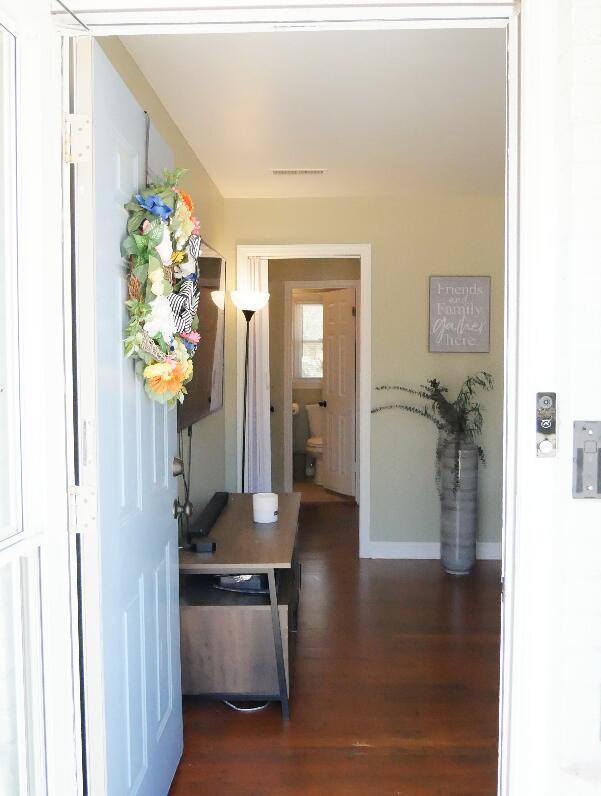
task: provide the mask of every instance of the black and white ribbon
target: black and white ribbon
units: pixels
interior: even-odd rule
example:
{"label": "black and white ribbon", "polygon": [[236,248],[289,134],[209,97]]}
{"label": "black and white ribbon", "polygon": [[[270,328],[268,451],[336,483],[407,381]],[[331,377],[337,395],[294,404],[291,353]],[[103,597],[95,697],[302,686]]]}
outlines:
{"label": "black and white ribbon", "polygon": [[199,295],[195,287],[194,280],[188,278],[182,284],[179,292],[170,294],[168,298],[175,324],[175,331],[179,333],[191,331],[193,320],[197,311],[199,300]]}

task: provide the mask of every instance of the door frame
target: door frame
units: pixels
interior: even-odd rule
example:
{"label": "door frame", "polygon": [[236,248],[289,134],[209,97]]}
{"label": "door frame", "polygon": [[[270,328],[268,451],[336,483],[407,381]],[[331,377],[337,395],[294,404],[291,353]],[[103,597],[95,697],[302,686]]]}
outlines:
{"label": "door frame", "polygon": [[[71,382],[67,327],[70,322],[67,269],[63,247],[63,169],[61,158],[63,95],[62,71],[64,42],[52,22],[48,4],[42,0],[32,0],[26,4],[0,0],[0,23],[15,39],[11,130],[8,154],[11,201],[7,228],[14,279],[12,341],[15,347],[18,436],[16,462],[17,532],[0,543],[3,558],[32,590],[20,591],[20,602],[14,604],[15,635],[22,646],[17,664],[23,664],[17,698],[29,697],[26,713],[19,716],[20,772],[27,774],[21,785],[22,791],[53,794],[76,793],[82,784],[78,757],[79,703],[77,670],[73,664],[78,649],[77,602],[71,573],[74,539],[68,492],[71,460],[69,399]],[[31,634],[21,632],[23,626],[32,628]]]}
{"label": "door frame", "polygon": [[[292,405],[294,372],[293,363],[293,335],[294,329],[293,290],[298,289],[314,290],[354,288],[356,308],[355,336],[356,348],[355,389],[355,415],[356,419],[355,432],[355,456],[354,497],[359,503],[360,481],[360,461],[359,443],[361,423],[360,402],[361,347],[360,332],[361,304],[361,280],[337,280],[327,279],[308,281],[285,281],[284,286],[284,329],[285,333],[284,348],[283,397],[283,411]],[[284,463],[284,488],[287,493],[293,490],[293,417],[291,413],[284,427],[283,449]]]}
{"label": "door frame", "polygon": [[[369,30],[451,28],[502,28],[506,30],[508,46],[507,202],[505,292],[505,383],[503,557],[504,596],[502,618],[499,766],[498,794],[508,795],[509,745],[512,704],[518,698],[512,694],[514,615],[517,609],[514,603],[515,537],[519,511],[515,475],[518,463],[518,398],[521,406],[528,397],[518,384],[518,353],[522,354],[527,330],[522,322],[518,339],[518,298],[520,281],[519,252],[524,246],[519,234],[520,198],[523,182],[519,169],[520,125],[521,36],[519,20],[519,1],[471,0],[439,0],[433,3],[426,0],[380,4],[315,3],[290,6],[283,1],[264,5],[244,1],[235,7],[220,0],[204,8],[196,6],[184,12],[177,0],[166,0],[160,9],[103,9],[100,4],[89,13],[82,9],[75,15],[67,11],[54,11],[54,20],[65,36],[141,35],[204,32],[275,32],[283,30]],[[364,305],[362,331],[363,367],[371,375],[371,345],[365,344],[371,322],[370,279],[364,278],[362,258],[362,284]],[[360,540],[364,551],[369,543],[370,493],[368,480],[362,475],[360,501]],[[370,450],[370,421],[361,423],[360,451],[362,469],[369,468]],[[239,317],[236,330],[238,367],[237,392],[237,416],[240,421],[242,388],[239,369],[243,326]],[[528,28],[528,59],[535,60],[540,47],[533,30]],[[363,415],[371,402],[371,385],[367,391],[365,375],[360,393]],[[259,256],[270,256],[275,247],[239,247],[249,249]],[[371,247],[366,243],[366,262],[371,272]],[[238,460],[240,455],[241,422],[237,422]],[[521,469],[531,467],[519,449]],[[178,10],[178,22],[171,21],[169,16]],[[519,609],[526,612],[528,607],[522,604]]]}
{"label": "door frame", "polygon": [[[85,708],[82,720],[86,774],[89,793],[106,793],[106,736],[103,681],[101,541],[97,519],[99,498],[97,493],[98,473],[96,449],[97,408],[96,389],[96,358],[95,239],[94,162],[92,155],[78,163],[72,176],[70,211],[76,226],[76,232],[73,236],[72,267],[77,276],[71,292],[74,298],[72,307],[77,369],[73,379],[77,398],[77,413],[72,420],[76,439],[74,450],[78,472],[76,488],[81,496],[80,507],[87,510],[78,514],[81,537],[80,550],[80,610],[82,629],[83,700]],[[71,60],[71,112],[88,118],[92,129],[93,109],[93,37],[78,37],[72,41]]]}
{"label": "door frame", "polygon": [[[258,244],[238,246],[236,260],[236,283],[245,283],[247,278],[249,257],[263,257],[269,260],[278,259],[360,259],[361,309],[358,322],[359,348],[361,355],[358,383],[359,430],[357,446],[359,492],[356,496],[359,504],[359,556],[370,558],[374,544],[370,538],[370,511],[371,459],[370,455],[371,437],[371,335],[371,244],[350,244],[327,243],[323,244]],[[241,436],[244,381],[244,356],[245,324],[241,313],[237,313],[237,473],[241,470]]]}

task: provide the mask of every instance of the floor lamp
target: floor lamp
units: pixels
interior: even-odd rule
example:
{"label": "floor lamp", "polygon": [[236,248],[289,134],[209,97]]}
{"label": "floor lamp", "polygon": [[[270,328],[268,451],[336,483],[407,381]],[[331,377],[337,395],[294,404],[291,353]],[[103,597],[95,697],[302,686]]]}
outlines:
{"label": "floor lamp", "polygon": [[246,322],[245,358],[243,413],[241,484],[241,491],[245,493],[245,469],[246,441],[248,390],[249,339],[250,322],[256,311],[260,310],[267,304],[269,297],[269,292],[236,290],[231,292],[231,297],[235,306],[242,311]]}

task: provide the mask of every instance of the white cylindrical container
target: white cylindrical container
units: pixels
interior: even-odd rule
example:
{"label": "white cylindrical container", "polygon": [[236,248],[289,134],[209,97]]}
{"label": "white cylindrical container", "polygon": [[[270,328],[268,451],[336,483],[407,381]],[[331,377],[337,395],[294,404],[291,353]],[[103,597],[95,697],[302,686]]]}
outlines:
{"label": "white cylindrical container", "polygon": [[253,518],[255,523],[272,523],[277,521],[278,511],[278,495],[274,493],[257,493],[253,495]]}

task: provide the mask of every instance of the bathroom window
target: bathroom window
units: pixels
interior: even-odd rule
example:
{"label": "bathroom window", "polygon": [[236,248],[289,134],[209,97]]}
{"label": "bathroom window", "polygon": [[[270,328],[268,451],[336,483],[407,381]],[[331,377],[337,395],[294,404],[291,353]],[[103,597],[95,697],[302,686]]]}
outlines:
{"label": "bathroom window", "polygon": [[323,304],[321,299],[309,300],[303,299],[295,302],[294,347],[294,387],[321,387],[323,378]]}

